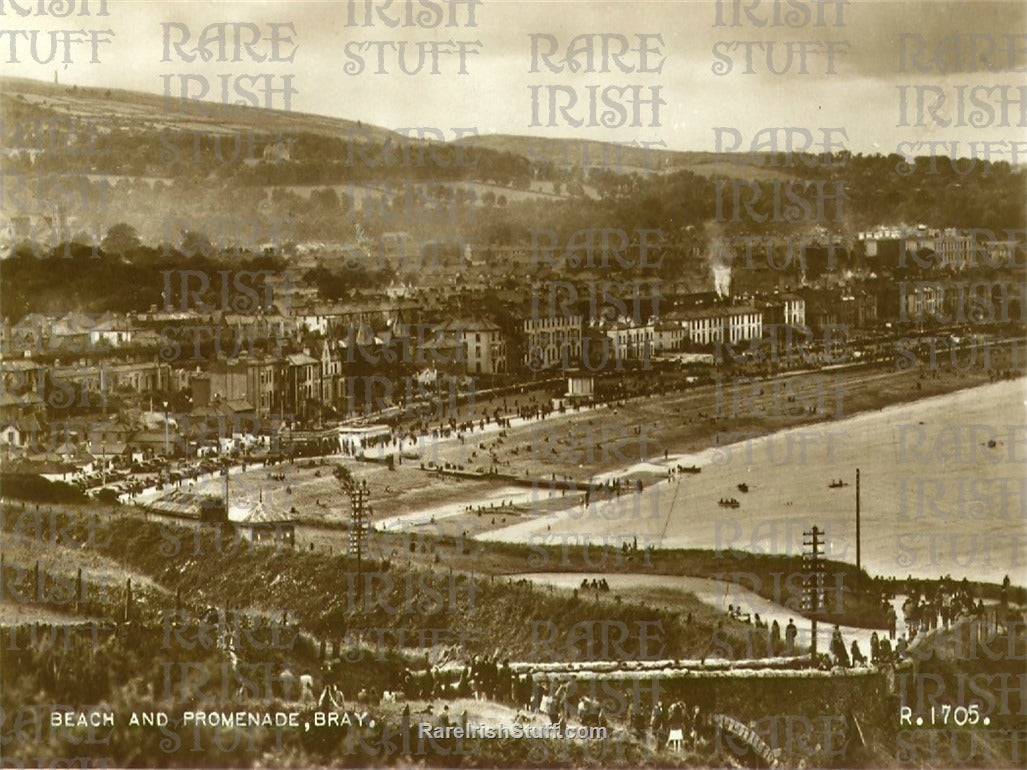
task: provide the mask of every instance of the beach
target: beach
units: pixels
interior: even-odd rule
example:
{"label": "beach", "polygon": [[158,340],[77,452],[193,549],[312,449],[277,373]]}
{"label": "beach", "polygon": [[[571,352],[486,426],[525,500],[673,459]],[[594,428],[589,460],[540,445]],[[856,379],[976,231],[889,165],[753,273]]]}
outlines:
{"label": "beach", "polygon": [[[814,525],[825,531],[826,557],[856,564],[856,468],[860,468],[860,562],[872,575],[933,578],[948,574],[1000,582],[1007,573],[1016,580],[1027,563],[1027,482],[1023,473],[1027,455],[1027,379],[995,383],[868,412],[836,421],[781,431],[765,436],[647,462],[646,471],[699,465],[701,473],[678,473],[639,492],[628,492],[478,535],[481,539],[538,544],[638,542],[640,547],[733,549],[751,553],[802,553],[804,532]],[[735,498],[738,508],[721,507],[719,500]],[[846,486],[830,487],[840,479]]]}

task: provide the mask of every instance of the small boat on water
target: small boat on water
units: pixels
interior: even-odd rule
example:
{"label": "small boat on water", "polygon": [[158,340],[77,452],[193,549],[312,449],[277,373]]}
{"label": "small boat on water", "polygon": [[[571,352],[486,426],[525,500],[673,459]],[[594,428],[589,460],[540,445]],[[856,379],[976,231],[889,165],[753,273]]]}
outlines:
{"label": "small boat on water", "polygon": [[987,443],[988,448],[994,448],[997,446],[997,442],[993,439],[990,439]]}
{"label": "small boat on water", "polygon": [[722,507],[736,508],[740,507],[740,503],[737,499],[733,498],[721,498],[718,503]]}
{"label": "small boat on water", "polygon": [[838,488],[842,488],[848,486],[848,483],[841,479],[836,480],[832,480],[829,484],[829,488],[835,489]]}
{"label": "small boat on water", "polygon": [[684,467],[679,465],[678,468],[680,472],[695,474],[701,473],[702,468],[696,465]]}
{"label": "small boat on water", "polygon": [[749,489],[748,485],[745,483],[741,483],[737,485],[738,490],[744,493],[748,493]]}

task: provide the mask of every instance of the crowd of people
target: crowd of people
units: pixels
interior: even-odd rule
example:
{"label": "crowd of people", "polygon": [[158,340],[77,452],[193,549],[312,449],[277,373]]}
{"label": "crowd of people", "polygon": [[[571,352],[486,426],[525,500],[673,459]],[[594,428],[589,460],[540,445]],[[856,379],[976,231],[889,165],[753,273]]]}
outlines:
{"label": "crowd of people", "polygon": [[[968,581],[964,578],[961,583],[955,583],[949,579],[944,579],[937,584],[921,587],[913,583],[909,586],[907,596],[902,605],[903,617],[908,638],[912,640],[917,634],[933,630],[939,627],[948,628],[950,624],[963,617],[984,618],[985,611],[983,600],[978,597],[975,603]],[[1008,588],[1008,575],[1005,584]]]}
{"label": "crowd of people", "polygon": [[634,703],[628,707],[626,723],[633,736],[640,740],[649,740],[656,750],[662,750],[670,744],[675,749],[687,748],[694,752],[702,750],[712,737],[713,727],[708,714],[695,705],[690,709],[682,700],[676,700],[666,708],[661,700],[654,703],[652,709],[635,708]]}
{"label": "crowd of people", "polygon": [[[567,454],[590,448],[572,445],[575,439],[566,435],[538,436],[521,445],[509,445],[507,430],[513,426],[513,419],[522,422],[544,421],[554,415],[585,409],[612,409],[616,414],[628,401],[676,391],[681,383],[646,382],[644,378],[629,378],[622,381],[597,383],[595,395],[586,402],[556,405],[545,392],[524,387],[506,396],[497,396],[478,402],[471,401],[462,405],[448,404],[436,405],[431,417],[416,415],[391,421],[389,432],[364,439],[361,443],[346,441],[343,446],[343,453],[358,456],[367,450],[394,451],[399,455],[406,449],[413,450],[425,441],[457,439],[460,445],[459,459],[450,458],[449,467],[499,474],[528,455],[542,462],[562,456],[561,444],[567,445]],[[607,450],[600,441],[592,447],[597,454]],[[643,428],[640,424],[632,430],[643,441]],[[587,421],[598,431],[602,418]]]}
{"label": "crowd of people", "polygon": [[[473,656],[468,665],[455,674],[433,667],[423,670],[405,669],[401,675],[404,696],[413,699],[443,699],[472,696],[477,700],[486,699],[506,704],[516,709],[518,721],[540,716],[549,723],[566,727],[568,720],[575,719],[585,726],[610,727],[611,721],[600,701],[587,695],[578,697],[573,694],[570,682],[558,676],[549,677],[544,674],[514,673],[507,659],[500,661],[494,655]],[[658,751],[672,742],[675,748],[690,747],[694,750],[709,739],[712,729],[707,715],[701,712],[698,706],[690,708],[680,699],[667,706],[661,701],[654,702],[650,710],[637,703],[628,704],[626,713],[615,715],[636,738],[649,741]],[[437,716],[441,724],[448,724],[448,706],[444,706]]]}
{"label": "crowd of people", "polygon": [[582,580],[580,588],[583,591],[591,590],[597,592],[609,592],[610,590],[608,583],[605,578],[600,579],[594,578],[590,581],[587,578]]}
{"label": "crowd of people", "polygon": [[[823,666],[847,667],[884,664],[902,659],[918,638],[937,629],[947,629],[960,620],[970,620],[982,623],[991,617],[998,628],[1018,613],[1009,602],[1023,603],[1025,591],[1013,587],[1007,575],[1001,586],[998,605],[986,608],[979,586],[972,585],[967,578],[957,581],[948,576],[936,581],[917,581],[910,576],[904,581],[888,580],[880,581],[876,588],[881,594],[881,613],[886,618],[887,628],[880,633],[874,630],[869,639],[869,658],[857,639],[846,645],[840,625],[833,627],[828,652],[821,651],[818,662]],[[798,631],[793,619],[789,618],[782,645],[782,629],[776,619],[768,623],[759,614],[744,610],[740,605],[729,604],[726,612],[730,619],[753,626],[753,632],[765,641],[768,656],[784,655],[789,657],[802,654],[797,645]],[[904,624],[900,634],[896,606],[900,607]],[[897,597],[903,599],[900,606]]]}

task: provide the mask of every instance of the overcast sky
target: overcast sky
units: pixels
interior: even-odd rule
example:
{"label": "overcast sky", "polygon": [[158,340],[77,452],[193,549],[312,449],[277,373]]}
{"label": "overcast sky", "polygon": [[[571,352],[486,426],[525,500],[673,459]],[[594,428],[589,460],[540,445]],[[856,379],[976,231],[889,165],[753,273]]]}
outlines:
{"label": "overcast sky", "polygon": [[[2,3],[0,58],[7,74],[52,80],[54,63],[35,64],[23,38],[18,40],[17,63],[10,59],[10,30],[112,29],[113,41],[99,46],[100,63],[91,63],[88,45],[72,48],[73,64],[59,66],[61,83],[163,91],[165,76],[200,75],[219,88],[219,75],[254,75],[293,76],[292,110],[356,119],[392,128],[418,126],[475,128],[480,132],[664,143],[673,149],[712,150],[716,126],[736,127],[747,145],[754,131],[766,126],[843,127],[849,132],[846,147],[855,152],[895,152],[902,142],[931,139],[961,142],[958,155],[969,155],[969,141],[1024,141],[1025,130],[1018,104],[1012,104],[1004,127],[995,89],[989,93],[997,115],[978,115],[979,127],[902,126],[899,86],[908,85],[907,122],[915,122],[915,86],[941,86],[949,96],[937,113],[958,121],[957,85],[1019,88],[1025,73],[1007,71],[1027,63],[1023,1],[891,2],[856,0],[841,8],[831,0],[823,4],[825,26],[816,25],[819,2],[781,1],[775,26],[775,2],[765,0],[751,13],[764,27],[743,16],[740,26],[717,25],[717,3],[704,0],[594,2],[590,0],[486,0],[473,10],[476,26],[468,26],[467,3],[439,2],[445,21],[452,10],[461,26],[389,26],[376,15],[371,26],[363,26],[365,5],[381,8],[387,0],[312,2],[132,2],[108,0],[108,16],[96,16],[99,0],[89,0],[94,16],[19,17],[14,6],[36,8],[36,0]],[[171,61],[164,61],[166,22],[186,23],[190,40],[182,47],[192,51],[206,24],[248,21],[270,36],[269,23],[292,24],[279,51],[294,54],[292,62],[218,60],[183,60],[171,48]],[[662,62],[662,72],[622,72],[595,47],[595,70],[607,63],[609,72],[532,71],[532,34],[553,35],[559,47],[552,61],[563,60],[573,36],[590,33],[624,35],[635,49],[640,35],[662,35],[662,43],[649,36],[649,69]],[[656,86],[663,101],[655,120],[651,106],[641,105],[642,125],[573,126],[559,113],[556,126],[548,126],[550,86],[571,87],[578,101],[569,116],[589,121],[589,86],[622,88],[637,85],[646,99]],[[903,32],[922,36],[931,51],[951,33],[982,35],[975,71],[944,74],[902,71],[899,40]],[[393,48],[385,48],[386,74],[378,74],[378,52],[362,47],[373,41],[406,42],[416,64],[415,44],[450,40],[465,43],[467,74],[459,74],[460,58],[454,53],[441,55],[438,73],[403,74]],[[773,41],[775,68],[785,66],[785,45],[792,44],[792,69],[782,76],[769,73],[765,48],[753,48],[753,73],[747,73],[744,47],[727,48],[736,41]],[[406,1],[393,0],[383,15],[404,18]],[[413,13],[432,18],[434,2],[413,1]],[[799,44],[808,50],[806,74],[799,73]],[[810,23],[792,28],[785,21],[790,10],[800,22],[808,15]],[[723,0],[723,21],[732,22],[733,0]],[[637,51],[621,57],[624,64],[638,67],[641,63]],[[539,96],[537,125],[533,125],[532,85]],[[364,57],[364,72],[349,74],[356,57]],[[720,76],[714,72],[729,57],[733,70]],[[263,56],[272,53],[266,38],[254,48]],[[828,72],[827,46],[832,44],[834,75]],[[48,40],[40,41],[40,56],[47,56]],[[962,56],[963,70],[971,68],[970,56]],[[619,40],[609,39],[610,50],[618,51]],[[172,42],[186,32],[174,27]],[[985,72],[986,64],[1006,72]],[[346,24],[351,12],[359,24]],[[271,106],[285,106],[278,95]]]}

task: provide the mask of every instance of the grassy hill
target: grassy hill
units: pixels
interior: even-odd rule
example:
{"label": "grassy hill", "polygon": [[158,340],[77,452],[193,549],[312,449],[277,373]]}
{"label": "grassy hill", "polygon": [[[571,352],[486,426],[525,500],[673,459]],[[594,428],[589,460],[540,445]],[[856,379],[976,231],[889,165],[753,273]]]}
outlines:
{"label": "grassy hill", "polygon": [[786,179],[792,176],[782,170],[763,165],[767,158],[759,155],[729,162],[715,153],[672,150],[656,147],[631,146],[599,141],[498,134],[465,137],[458,140],[461,144],[514,154],[552,165],[557,168],[599,166],[618,173],[669,174],[680,171],[687,171],[704,176],[746,179]]}
{"label": "grassy hill", "polygon": [[[572,659],[583,638],[571,644],[575,624],[597,620],[662,621],[667,642],[683,657],[710,639],[712,616],[697,614],[689,626],[664,611],[629,602],[598,608],[586,599],[551,594],[532,586],[479,577],[474,604],[461,600],[442,608],[422,581],[429,572],[424,566],[365,564],[376,571],[369,587],[381,596],[382,604],[346,611],[354,596],[346,581],[354,566],[351,559],[303,551],[241,548],[191,529],[94,508],[42,517],[61,543],[49,542],[50,530],[6,548],[2,579],[7,603],[31,584],[46,594],[39,607],[51,611],[32,626],[3,617],[4,664],[0,669],[0,708],[17,720],[37,703],[102,704],[120,717],[108,740],[78,749],[75,731],[18,732],[16,750],[56,757],[75,751],[100,754],[129,767],[154,756],[165,766],[222,766],[231,754],[233,766],[266,766],[275,750],[274,766],[410,766],[406,754],[423,766],[450,766],[448,744],[406,751],[373,731],[362,735],[368,753],[347,751],[346,731],[260,730],[241,733],[243,744],[220,744],[210,729],[179,731],[174,722],[187,709],[294,710],[298,703],[284,672],[313,673],[317,689],[326,681],[338,681],[351,705],[358,690],[396,689],[403,666],[416,667],[422,656],[390,646],[376,654],[353,648],[348,630],[365,627],[391,633],[463,629],[467,653],[494,653],[530,660],[529,621],[543,619],[559,626],[563,635],[553,645]],[[945,632],[899,671],[893,691],[880,674],[862,679],[749,678],[666,682],[661,694],[703,706],[704,712],[733,714],[783,750],[787,767],[801,758],[827,767],[946,766],[972,752],[972,766],[1015,767],[1018,748],[1009,742],[1022,712],[1023,635],[992,634],[975,646],[977,632],[964,623]],[[651,755],[627,736],[615,755],[587,753],[581,744],[567,756],[546,754],[545,766],[705,766],[732,751],[715,734],[697,753]],[[924,694],[916,683],[926,679],[938,706],[979,708],[991,726],[910,729],[898,723],[900,705],[922,712]],[[490,742],[469,746],[474,767],[522,766],[546,747],[525,742],[517,747]],[[234,647],[238,661],[219,642],[219,623],[205,620],[204,606],[226,608],[234,624],[244,614],[248,619]],[[466,708],[478,719],[509,718],[512,703],[451,700],[452,715]],[[173,721],[168,730],[128,728],[124,714],[154,710],[170,712]],[[66,580],[81,566],[89,588],[86,606],[75,613]],[[33,521],[35,511],[4,509],[3,541]],[[380,724],[401,726],[400,705],[367,705]],[[609,717],[621,726],[626,717],[602,689]],[[181,601],[184,611],[173,625],[161,617]],[[780,726],[799,726],[804,735],[778,734]],[[422,714],[423,699],[411,697],[411,713]],[[134,578],[131,603],[123,587],[128,576]],[[459,645],[453,645],[440,653],[459,658]],[[434,570],[437,580],[448,576],[444,563]],[[117,625],[127,604],[131,623]],[[457,585],[466,589],[468,575],[456,575]],[[313,703],[298,704],[307,720]],[[333,642],[342,639],[348,644],[341,655]],[[623,682],[624,704],[634,683]],[[318,644],[318,637],[329,641],[328,656]],[[31,566],[38,558],[41,576]]]}
{"label": "grassy hill", "polygon": [[328,137],[343,138],[357,136],[376,141],[400,138],[399,134],[384,128],[355,121],[306,113],[209,102],[195,103],[185,110],[179,100],[166,98],[159,94],[136,91],[63,85],[21,78],[1,77],[0,82],[0,95],[32,105],[49,108],[57,115],[77,118],[102,120],[101,125],[113,125],[130,129],[158,129],[165,128],[227,134],[243,130],[288,134],[309,133]]}
{"label": "grassy hill", "polygon": [[[611,658],[600,646],[587,654],[579,638],[589,624],[601,620],[623,621],[631,631],[624,648],[648,635],[650,655],[662,644],[662,656],[695,659],[706,654],[713,631],[724,615],[694,599],[677,612],[629,602],[601,606],[593,599],[551,592],[528,583],[454,569],[448,559],[433,566],[397,550],[388,561],[364,559],[365,579],[358,580],[355,557],[313,551],[254,547],[229,535],[163,521],[146,521],[136,512],[85,508],[58,511],[55,519],[72,544],[85,543],[89,558],[66,559],[60,547],[21,538],[5,563],[8,570],[29,569],[36,561],[56,581],[72,579],[77,566],[119,576],[116,584],[129,577],[153,590],[153,601],[166,604],[177,596],[189,606],[232,606],[280,618],[283,612],[317,638],[364,641],[363,632],[382,628],[406,632],[411,640],[428,629],[466,634],[462,644],[468,654],[498,653],[519,660],[545,660],[556,649],[573,658]],[[35,513],[8,508],[2,520],[5,540],[22,531]],[[723,631],[733,648],[744,652],[748,626],[730,621]],[[114,590],[94,608],[106,616],[117,613],[123,593]],[[69,611],[69,601],[36,602],[52,611]],[[639,631],[641,624],[661,624],[659,633]],[[547,635],[537,637],[530,621],[539,621]],[[555,627],[559,634],[551,638],[547,633]],[[18,584],[7,574],[8,586]],[[445,634],[442,643],[453,643]]]}
{"label": "grassy hill", "polygon": [[[207,102],[192,103],[185,107],[179,100],[154,93],[64,85],[21,78],[0,77],[0,96],[52,111],[58,118],[93,119],[122,129],[148,131],[175,130],[227,135],[244,131],[289,135],[307,134],[338,139],[358,138],[362,141],[381,142],[403,140],[415,145],[427,145],[425,141],[407,138],[387,128],[345,119],[307,113]],[[704,175],[744,178],[786,178],[786,174],[751,159],[739,164],[725,162],[714,153],[625,146],[614,143],[586,140],[494,134],[464,137],[451,143],[515,155],[535,162],[551,164],[559,169],[569,166],[601,166],[619,173],[662,174],[685,170]]]}

